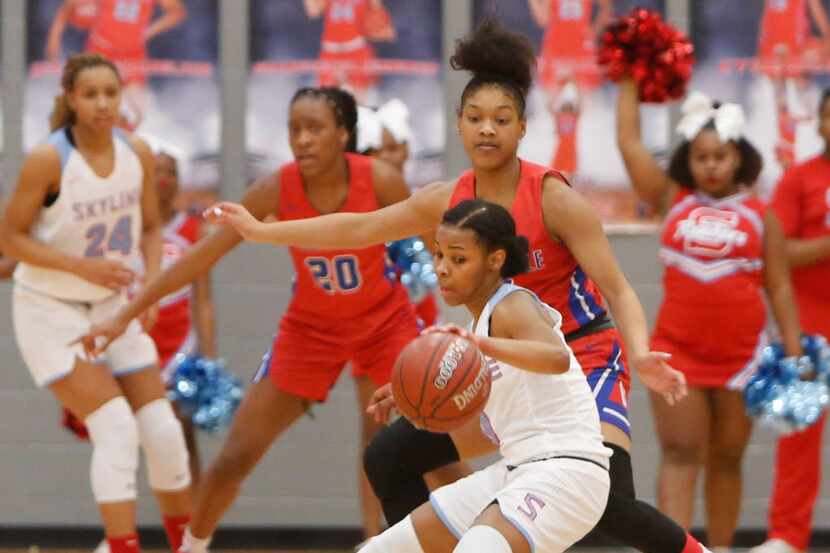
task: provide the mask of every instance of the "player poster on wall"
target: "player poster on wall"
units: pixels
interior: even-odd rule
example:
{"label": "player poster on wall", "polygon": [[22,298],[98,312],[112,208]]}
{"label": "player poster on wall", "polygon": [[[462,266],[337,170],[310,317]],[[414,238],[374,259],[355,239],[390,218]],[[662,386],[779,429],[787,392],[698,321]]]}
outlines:
{"label": "player poster on wall", "polygon": [[[525,34],[537,50],[538,58],[536,82],[528,100],[528,129],[519,151],[520,156],[534,162],[553,166],[567,175],[576,188],[586,195],[607,224],[620,228],[639,228],[636,223],[651,221],[651,216],[631,190],[615,141],[616,86],[605,81],[595,61],[596,37],[613,17],[625,14],[635,7],[644,7],[664,13],[665,1],[659,0],[474,0],[474,23],[492,15],[512,30]],[[642,127],[645,144],[655,153],[662,154],[668,149],[668,111],[665,106],[646,106],[643,111]]]}
{"label": "player poster on wall", "polygon": [[70,55],[83,51],[98,52],[112,59],[119,66],[124,82],[122,101],[122,126],[148,138],[150,142],[159,141],[179,154],[184,186],[215,186],[220,138],[219,98],[216,65],[218,57],[218,13],[216,0],[28,0],[27,4],[27,74],[24,121],[24,147],[28,150],[45,139],[49,132],[47,118],[59,89],[62,64]]}
{"label": "player poster on wall", "polygon": [[[739,102],[744,108],[747,119],[746,134],[763,155],[765,167],[757,184],[762,197],[769,195],[785,167],[814,155],[823,147],[816,130],[816,112],[822,89],[830,84],[830,0],[765,0],[744,5],[707,0],[692,3],[692,39],[696,46],[698,60],[691,87],[702,91],[712,98],[725,102]],[[747,29],[737,34],[733,29]]]}
{"label": "player poster on wall", "polygon": [[250,5],[251,35],[251,70],[249,86],[248,149],[251,158],[266,157],[272,168],[291,159],[287,138],[287,117],[289,100],[298,87],[324,85],[341,86],[351,91],[361,104],[377,109],[396,97],[408,107],[413,137],[409,145],[410,159],[405,168],[407,181],[413,188],[442,177],[445,121],[440,77],[441,59],[441,2],[437,0],[305,0],[290,1],[252,0]]}

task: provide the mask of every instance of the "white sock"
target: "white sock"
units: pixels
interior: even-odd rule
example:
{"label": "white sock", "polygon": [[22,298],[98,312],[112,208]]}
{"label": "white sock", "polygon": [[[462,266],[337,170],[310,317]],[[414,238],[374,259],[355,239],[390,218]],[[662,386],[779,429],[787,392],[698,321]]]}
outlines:
{"label": "white sock", "polygon": [[212,537],[201,539],[193,536],[188,525],[185,531],[183,538],[182,545],[179,553],[207,553],[211,538]]}

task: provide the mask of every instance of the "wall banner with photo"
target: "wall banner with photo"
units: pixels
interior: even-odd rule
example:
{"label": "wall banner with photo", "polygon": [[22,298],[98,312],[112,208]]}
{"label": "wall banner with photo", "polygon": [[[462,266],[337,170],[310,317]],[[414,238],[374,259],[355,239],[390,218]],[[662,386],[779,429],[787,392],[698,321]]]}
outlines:
{"label": "wall banner with photo", "polygon": [[712,98],[724,102],[737,102],[743,106],[747,117],[746,134],[763,155],[764,167],[757,188],[762,196],[768,196],[786,167],[816,154],[822,147],[822,142],[816,131],[818,102],[822,91],[830,82],[830,0],[767,0],[763,2],[739,3],[705,0],[692,3],[692,39],[696,46],[697,60],[691,88],[702,91]]}
{"label": "wall banner with photo", "polygon": [[[475,0],[473,18],[475,25],[487,17],[495,17],[509,29],[521,33],[529,39],[538,53],[537,74],[535,84],[528,100],[528,131],[520,146],[519,155],[527,160],[552,166],[566,174],[577,189],[586,196],[607,224],[622,229],[635,229],[653,220],[645,206],[632,191],[616,145],[615,128],[616,86],[605,79],[596,63],[596,37],[613,17],[626,14],[635,7],[644,7],[664,13],[665,0]],[[668,147],[669,131],[668,108],[663,105],[645,105],[642,111],[643,142],[656,154],[664,155]]]}
{"label": "wall banner with photo", "polygon": [[288,102],[299,87],[325,85],[340,86],[352,92],[361,104],[370,108],[381,108],[397,98],[408,108],[412,136],[407,139],[410,157],[404,169],[408,183],[414,188],[442,177],[445,127],[441,78],[441,0],[299,0],[293,1],[252,0],[250,5],[251,59],[247,146],[250,165],[261,172],[271,170],[292,159],[287,137]]}
{"label": "wall banner with photo", "polygon": [[60,81],[63,64],[70,55],[85,51],[100,53],[117,63],[124,82],[120,125],[147,139],[151,146],[162,148],[178,156],[183,187],[215,188],[217,184],[220,135],[219,94],[217,72],[218,46],[218,0],[27,0],[27,56],[28,72],[25,89],[24,146],[27,150],[44,141],[49,133],[48,117],[56,95],[60,92]]}

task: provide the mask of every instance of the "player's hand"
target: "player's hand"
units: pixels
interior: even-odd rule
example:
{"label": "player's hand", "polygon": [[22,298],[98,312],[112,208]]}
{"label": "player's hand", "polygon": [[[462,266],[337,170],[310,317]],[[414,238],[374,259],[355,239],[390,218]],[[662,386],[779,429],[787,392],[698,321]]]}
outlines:
{"label": "player's hand", "polygon": [[244,239],[251,241],[265,241],[262,231],[265,224],[257,220],[245,207],[240,204],[229,202],[221,202],[203,211],[203,218],[212,223],[232,226]]}
{"label": "player's hand", "polygon": [[159,309],[157,304],[154,304],[142,313],[139,318],[139,321],[142,327],[145,332],[149,332],[154,326],[158,320],[159,316]]}
{"label": "player's hand", "polygon": [[661,394],[669,405],[674,405],[688,394],[685,376],[679,371],[671,367],[668,362],[672,355],[662,352],[649,352],[632,360],[632,365],[645,386],[651,390]]}
{"label": "player's hand", "polygon": [[370,399],[369,405],[366,413],[373,417],[376,423],[388,424],[391,416],[392,411],[396,405],[392,391],[392,387],[391,383],[387,383],[376,390]]}
{"label": "player's hand", "polygon": [[93,325],[87,333],[73,341],[68,345],[81,344],[88,358],[95,359],[103,353],[113,341],[125,332],[130,321],[124,320],[120,317],[115,317],[101,323]]}
{"label": "player's hand", "polygon": [[78,260],[74,267],[74,273],[85,280],[92,282],[116,291],[120,290],[132,284],[135,278],[135,273],[125,265],[117,261],[100,257],[94,258],[82,258]]}
{"label": "player's hand", "polygon": [[442,325],[437,325],[429,327],[423,330],[421,334],[438,333],[448,333],[457,335],[470,341],[477,345],[478,342],[477,337],[465,328],[452,324],[446,324]]}

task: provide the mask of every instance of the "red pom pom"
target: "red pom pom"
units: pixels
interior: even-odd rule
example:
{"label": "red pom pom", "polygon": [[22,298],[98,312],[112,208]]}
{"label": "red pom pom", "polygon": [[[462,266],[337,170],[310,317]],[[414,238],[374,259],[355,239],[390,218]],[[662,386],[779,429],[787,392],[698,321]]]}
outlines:
{"label": "red pom pom", "polygon": [[611,23],[600,37],[598,52],[598,64],[604,67],[608,78],[616,82],[629,73],[637,83],[642,101],[659,103],[684,96],[686,86],[691,77],[694,60],[694,48],[688,38],[663,20],[659,13],[638,7],[625,16]]}

